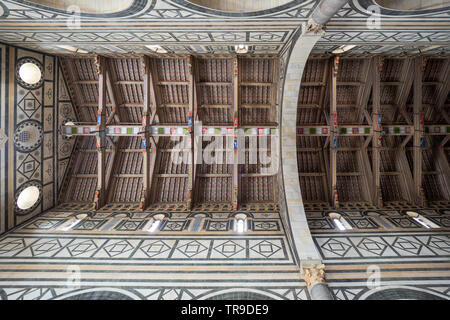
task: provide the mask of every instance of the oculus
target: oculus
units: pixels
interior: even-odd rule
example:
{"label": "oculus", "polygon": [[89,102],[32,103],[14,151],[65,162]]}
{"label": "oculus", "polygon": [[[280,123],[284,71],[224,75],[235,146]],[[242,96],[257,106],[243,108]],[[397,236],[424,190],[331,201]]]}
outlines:
{"label": "oculus", "polygon": [[42,199],[42,186],[40,182],[36,180],[32,180],[22,185],[16,192],[15,195],[15,210],[17,215],[26,215],[36,209],[40,203]]}
{"label": "oculus", "polygon": [[16,78],[19,85],[27,89],[36,89],[40,87],[43,83],[43,68],[41,63],[37,60],[30,57],[26,57],[19,60],[16,67]]}
{"label": "oculus", "polygon": [[31,208],[36,204],[39,199],[40,195],[40,191],[38,187],[34,186],[30,186],[21,191],[19,195],[17,200],[17,204],[18,208],[22,210],[26,210]]}

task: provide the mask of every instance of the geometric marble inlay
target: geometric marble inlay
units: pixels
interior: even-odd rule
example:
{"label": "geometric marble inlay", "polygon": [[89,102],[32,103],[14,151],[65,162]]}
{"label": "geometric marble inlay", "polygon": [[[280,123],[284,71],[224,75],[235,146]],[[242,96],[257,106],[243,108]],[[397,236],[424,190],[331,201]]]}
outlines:
{"label": "geometric marble inlay", "polygon": [[7,141],[8,139],[8,137],[3,130],[3,129],[0,128],[0,149],[2,149]]}

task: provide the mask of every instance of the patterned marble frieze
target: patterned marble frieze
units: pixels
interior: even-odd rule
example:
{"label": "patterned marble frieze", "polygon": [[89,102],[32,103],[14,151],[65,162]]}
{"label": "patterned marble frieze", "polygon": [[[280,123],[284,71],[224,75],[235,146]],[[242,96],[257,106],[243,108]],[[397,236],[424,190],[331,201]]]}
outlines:
{"label": "patterned marble frieze", "polygon": [[[128,9],[119,12],[106,14],[90,14],[39,6],[28,1],[3,0],[0,4],[0,41],[24,45],[30,48],[43,50],[47,52],[72,54],[74,52],[58,45],[68,45],[91,52],[105,54],[150,53],[144,44],[161,44],[168,52],[183,53],[205,53],[228,54],[234,51],[233,46],[239,43],[246,43],[252,53],[280,53],[292,38],[299,25],[307,21],[319,2],[314,0],[297,0],[274,8],[252,12],[224,12],[196,5],[186,0],[140,0]],[[360,52],[380,51],[386,53],[392,50],[396,52],[415,51],[419,48],[436,54],[448,52],[449,33],[448,26],[450,7],[430,10],[405,11],[391,10],[377,7],[373,11],[374,0],[351,0],[334,16],[327,26],[327,32],[318,43],[317,50],[331,51],[343,44],[353,43],[358,46],[354,50]],[[55,26],[52,31],[48,31],[48,22]],[[19,26],[26,28],[17,32]],[[31,28],[29,21],[34,22]]]}
{"label": "patterned marble frieze", "polygon": [[[75,120],[74,110],[56,56],[5,45],[0,45],[0,56],[1,66],[0,101],[2,106],[0,120],[0,135],[2,139],[0,146],[1,169],[0,174],[0,234],[18,225],[36,215],[55,206],[59,188],[67,166],[75,141],[67,141],[59,134],[62,123],[70,119]],[[36,186],[40,191],[39,201],[32,207],[26,210],[22,210],[16,206],[16,202],[20,192],[30,186]],[[28,85],[19,78],[18,71],[20,66],[31,61],[41,69],[42,79],[34,85]]]}
{"label": "patterned marble frieze", "polygon": [[[69,230],[61,227],[72,217],[77,216],[80,212],[66,212],[51,210],[0,238],[0,299],[98,299],[102,298],[127,299],[294,299],[305,300],[310,298],[286,238],[282,222],[277,212],[248,214],[249,227],[247,232],[237,233],[230,227],[234,219],[231,213],[202,213],[200,222],[198,214],[158,212],[165,215],[164,222],[156,233],[141,229],[154,216],[155,212],[116,212],[90,213],[79,223]],[[215,223],[214,229],[207,228]]]}
{"label": "patterned marble frieze", "polygon": [[[415,299],[423,300],[434,299],[450,299],[450,231],[448,223],[450,210],[446,209],[421,209],[413,210],[429,221],[435,224],[436,228],[428,229],[406,214],[408,210],[368,210],[306,211],[309,226],[316,246],[325,265],[327,283],[338,300],[358,300],[373,299],[382,300]],[[331,212],[338,213],[353,228],[341,232],[329,216]]]}
{"label": "patterned marble frieze", "polygon": [[353,211],[339,210],[315,211],[306,211],[306,215],[308,219],[308,224],[311,231],[317,234],[322,232],[339,231],[328,214],[334,212],[340,214],[349,224],[353,229],[346,232],[384,232],[407,231],[428,231],[423,226],[411,217],[407,215],[407,211],[413,211],[418,213],[437,225],[440,230],[450,230],[450,210],[446,209],[427,209],[405,210],[383,210],[378,209],[374,210]]}

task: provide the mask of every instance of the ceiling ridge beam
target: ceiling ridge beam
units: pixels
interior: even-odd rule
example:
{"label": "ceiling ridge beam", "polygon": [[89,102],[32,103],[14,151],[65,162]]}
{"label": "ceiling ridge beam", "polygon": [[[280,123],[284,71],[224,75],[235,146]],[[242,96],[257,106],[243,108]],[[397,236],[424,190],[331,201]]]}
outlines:
{"label": "ceiling ridge beam", "polygon": [[156,111],[156,102],[153,73],[154,73],[153,66],[154,66],[148,56],[144,56],[142,60],[143,74],[144,79],[143,84],[144,103],[142,116],[141,143],[141,148],[143,159],[142,163],[143,167],[142,173],[143,181],[143,187],[140,199],[140,205],[139,203],[140,210],[143,210],[151,204],[151,193],[153,177],[156,159],[156,150],[157,152],[156,144],[150,135],[151,127],[152,124],[155,119]]}
{"label": "ceiling ridge beam", "polygon": [[107,90],[106,77],[106,71],[105,58],[97,55],[95,58],[96,71],[98,75],[98,105],[97,114],[96,135],[97,157],[97,185],[93,205],[94,209],[98,210],[106,204],[106,177],[105,173],[106,155],[105,151],[106,143],[106,136],[105,132],[106,128],[106,94]]}
{"label": "ceiling ridge beam", "polygon": [[330,98],[330,109],[329,113],[330,135],[330,163],[329,170],[330,178],[329,176],[330,192],[331,204],[333,208],[339,208],[339,201],[337,189],[337,156],[338,138],[337,127],[338,123],[337,110],[337,83],[336,85],[339,63],[339,56],[333,57],[332,63],[330,63],[330,92],[329,90]]}
{"label": "ceiling ridge beam", "polygon": [[[240,60],[236,55],[233,60],[233,75],[232,79],[233,87],[232,91],[233,93],[233,125],[235,133],[239,123],[238,114],[240,99],[240,85],[243,83],[240,83],[240,72],[241,74],[240,65]],[[236,134],[234,136],[233,168],[232,189],[232,200],[233,210],[237,211],[239,206],[238,199],[239,190],[238,189],[238,164],[239,160],[238,149],[238,138]]]}
{"label": "ceiling ridge beam", "polygon": [[372,199],[372,204],[381,208],[383,207],[383,201],[381,189],[380,170],[380,148],[382,147],[381,128],[382,119],[381,108],[381,99],[380,95],[381,91],[380,82],[381,78],[380,75],[382,71],[382,65],[381,58],[378,56],[373,59],[372,76],[372,131],[373,133],[372,140],[372,190],[373,194]]}

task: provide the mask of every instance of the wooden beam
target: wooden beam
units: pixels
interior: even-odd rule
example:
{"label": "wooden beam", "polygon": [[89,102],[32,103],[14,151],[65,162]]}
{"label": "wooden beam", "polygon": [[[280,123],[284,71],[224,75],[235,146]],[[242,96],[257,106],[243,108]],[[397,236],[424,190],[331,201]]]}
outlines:
{"label": "wooden beam", "polygon": [[407,57],[403,62],[401,74],[400,78],[401,85],[397,89],[397,94],[395,100],[395,107],[396,109],[391,120],[393,122],[395,121],[399,113],[403,116],[408,125],[413,125],[410,117],[406,111],[406,103],[413,83],[414,77],[414,72],[413,61]]}
{"label": "wooden beam", "polygon": [[197,89],[196,83],[197,77],[197,68],[196,63],[193,56],[189,56],[188,59],[188,95],[189,105],[188,124],[190,132],[190,136],[189,136],[191,148],[189,165],[188,166],[188,190],[187,207],[192,211],[194,204],[194,200],[195,172],[195,153],[196,151],[194,119],[195,119],[196,108],[195,93]]}
{"label": "wooden beam", "polygon": [[94,208],[97,210],[104,206],[106,202],[105,176],[105,166],[106,156],[105,152],[106,144],[106,136],[105,132],[106,128],[106,89],[107,91],[105,68],[105,58],[98,56],[97,55],[95,63],[97,68],[98,78],[98,103],[97,126],[96,140],[98,160],[97,171],[97,187],[94,200]]}
{"label": "wooden beam", "polygon": [[141,148],[143,157],[143,186],[140,203],[140,209],[143,210],[150,205],[151,199],[151,188],[156,156],[156,145],[150,135],[151,131],[151,126],[153,118],[156,113],[156,106],[154,93],[153,89],[154,87],[152,75],[152,65],[149,58],[145,56],[142,61],[143,71],[143,87],[144,101],[142,121],[142,144]]}
{"label": "wooden beam", "polygon": [[[233,71],[233,103],[234,129],[236,133],[236,131],[239,124],[238,116],[239,94],[239,60],[236,56],[233,61],[234,66]],[[233,165],[232,201],[233,205],[233,209],[234,211],[238,210],[238,157],[239,159],[238,150],[238,138],[235,133],[234,139]]]}
{"label": "wooden beam", "polygon": [[333,208],[338,208],[339,206],[337,188],[337,149],[338,145],[337,122],[337,78],[339,62],[339,57],[335,56],[331,65],[331,70],[330,75],[331,79],[330,84],[330,147],[330,178],[331,204]]}
{"label": "wooden beam", "polygon": [[151,97],[153,106],[152,111],[153,112],[152,117],[154,120],[158,115],[159,119],[159,122],[162,123],[166,121],[165,116],[165,112],[162,107],[164,102],[162,97],[161,86],[158,85],[159,80],[158,71],[157,73],[158,67],[156,58],[149,58],[150,62],[151,70],[154,70],[154,72],[151,72],[152,82],[150,88]]}
{"label": "wooden beam", "polygon": [[[314,123],[319,123],[321,115],[324,110],[324,104],[326,103],[326,99],[328,98],[326,94],[327,84],[327,79],[329,79],[329,70],[330,70],[329,66],[330,60],[328,59],[323,62],[325,65],[324,64],[324,69],[322,81],[323,85],[320,90],[319,103],[317,106],[319,109],[316,114],[316,122]],[[327,118],[329,117],[324,117]]]}
{"label": "wooden beam", "polygon": [[414,140],[413,147],[414,145],[413,156],[413,174],[416,205],[425,206],[425,198],[422,186],[422,150],[424,137],[423,136],[423,132],[424,118],[422,110],[422,87],[423,57],[418,57],[413,60],[414,82],[413,102],[414,106]]}
{"label": "wooden beam", "polygon": [[[356,117],[356,122],[363,122],[365,115],[367,111],[367,107],[373,85],[373,79],[371,71],[372,70],[373,60],[371,59],[366,59],[363,63],[363,68],[362,72],[364,79],[364,81],[358,91],[357,103],[356,105],[358,109],[356,112],[357,116]],[[371,121],[366,118],[367,122],[372,125]]]}
{"label": "wooden beam", "polygon": [[115,88],[114,88],[112,79],[111,70],[111,64],[109,60],[105,60],[106,66],[106,82],[108,94],[109,97],[111,102],[112,111],[106,122],[107,126],[112,120],[113,119],[115,119],[117,123],[120,123],[121,119],[120,114],[118,114],[118,99]]}
{"label": "wooden beam", "polygon": [[443,67],[439,77],[441,80],[437,86],[436,90],[437,94],[436,103],[434,106],[436,111],[434,120],[437,120],[440,112],[447,124],[450,124],[450,118],[445,109],[443,108],[447,99],[450,89],[450,59],[446,59],[444,63],[444,67]]}
{"label": "wooden beam", "polygon": [[372,139],[372,164],[373,186],[373,191],[372,204],[378,207],[383,207],[383,202],[381,190],[380,177],[380,149],[382,145],[381,142],[381,129],[382,117],[380,105],[381,104],[380,91],[380,74],[382,70],[381,62],[381,58],[378,56],[374,58],[374,66],[372,72],[373,79],[372,96],[372,130],[373,134]]}

